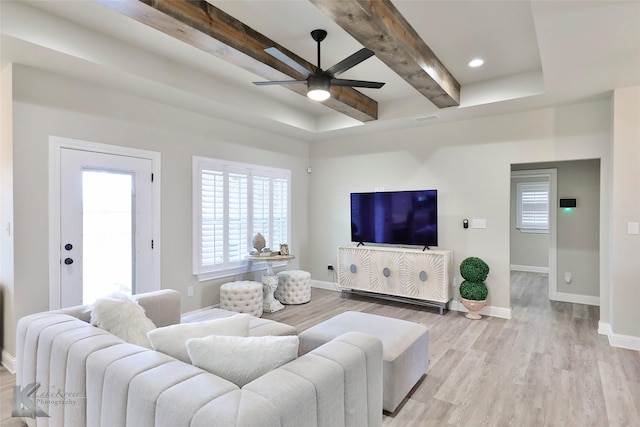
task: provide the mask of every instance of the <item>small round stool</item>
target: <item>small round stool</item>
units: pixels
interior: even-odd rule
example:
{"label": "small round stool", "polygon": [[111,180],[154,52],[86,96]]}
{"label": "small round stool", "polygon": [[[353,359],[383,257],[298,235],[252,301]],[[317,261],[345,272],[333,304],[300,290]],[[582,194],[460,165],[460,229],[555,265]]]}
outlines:
{"label": "small round stool", "polygon": [[262,283],[254,281],[236,281],[223,284],[220,288],[220,308],[237,312],[249,314],[259,318],[263,313],[263,287]]}
{"label": "small round stool", "polygon": [[278,273],[278,286],[274,295],[278,300],[284,304],[301,304],[310,301],[311,296],[310,277],[310,272],[299,270],[291,270],[289,271],[283,271]]}

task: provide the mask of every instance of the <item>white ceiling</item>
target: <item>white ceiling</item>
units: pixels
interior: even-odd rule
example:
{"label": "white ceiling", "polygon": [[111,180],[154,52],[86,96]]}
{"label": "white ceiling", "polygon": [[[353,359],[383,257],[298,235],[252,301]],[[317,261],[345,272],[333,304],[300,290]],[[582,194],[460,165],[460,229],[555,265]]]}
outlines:
{"label": "white ceiling", "polygon": [[[436,123],[575,102],[608,96],[613,88],[640,85],[640,1],[466,1],[394,0],[393,3],[461,84],[461,106],[440,110],[373,56],[340,77],[387,82],[381,90],[361,89],[363,93],[379,102],[379,120],[363,124],[279,86],[257,87],[251,83],[261,78],[88,0],[64,1],[2,1],[2,38],[0,42],[2,63],[15,62],[47,69],[198,112],[303,140],[313,141],[357,133],[377,132],[401,127],[426,126]],[[322,45],[322,65],[325,69],[363,47],[307,0],[242,0],[226,1],[206,0],[312,63],[316,63],[316,45],[308,33],[317,28],[328,30],[328,36]],[[477,69],[468,68],[467,61],[482,56],[486,65]],[[434,115],[439,118],[418,121],[414,118]]]}

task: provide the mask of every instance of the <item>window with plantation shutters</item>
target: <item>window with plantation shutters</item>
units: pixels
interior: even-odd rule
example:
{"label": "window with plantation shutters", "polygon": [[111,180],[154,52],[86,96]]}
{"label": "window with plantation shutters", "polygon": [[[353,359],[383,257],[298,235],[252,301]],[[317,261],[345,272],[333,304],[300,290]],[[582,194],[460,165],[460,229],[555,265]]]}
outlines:
{"label": "window with plantation shutters", "polygon": [[549,229],[549,182],[530,182],[528,183],[517,183],[517,226],[521,231],[528,232],[548,233]]}
{"label": "window with plantation shutters", "polygon": [[290,219],[289,215],[290,171],[286,170],[205,158],[193,156],[193,195],[194,205],[193,236],[193,271],[202,281],[248,271],[246,259],[252,248],[251,242],[255,234],[259,232],[264,236],[268,247],[278,250],[280,244],[289,242]]}

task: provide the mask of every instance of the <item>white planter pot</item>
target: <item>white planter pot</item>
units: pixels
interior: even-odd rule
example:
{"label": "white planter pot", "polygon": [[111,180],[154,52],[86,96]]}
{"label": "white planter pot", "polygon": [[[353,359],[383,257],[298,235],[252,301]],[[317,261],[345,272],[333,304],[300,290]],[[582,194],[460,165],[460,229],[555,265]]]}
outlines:
{"label": "white planter pot", "polygon": [[460,300],[464,307],[469,311],[465,317],[476,320],[482,317],[477,313],[481,310],[486,306],[486,300],[478,301],[461,298]]}

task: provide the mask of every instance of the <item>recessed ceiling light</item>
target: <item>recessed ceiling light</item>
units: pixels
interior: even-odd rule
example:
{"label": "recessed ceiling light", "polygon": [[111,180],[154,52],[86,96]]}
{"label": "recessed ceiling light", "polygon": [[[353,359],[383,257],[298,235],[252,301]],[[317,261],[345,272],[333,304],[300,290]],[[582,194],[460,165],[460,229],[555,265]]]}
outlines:
{"label": "recessed ceiling light", "polygon": [[474,68],[482,66],[484,64],[484,60],[479,58],[475,58],[468,63],[468,66]]}

